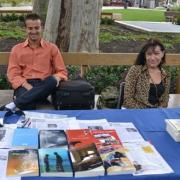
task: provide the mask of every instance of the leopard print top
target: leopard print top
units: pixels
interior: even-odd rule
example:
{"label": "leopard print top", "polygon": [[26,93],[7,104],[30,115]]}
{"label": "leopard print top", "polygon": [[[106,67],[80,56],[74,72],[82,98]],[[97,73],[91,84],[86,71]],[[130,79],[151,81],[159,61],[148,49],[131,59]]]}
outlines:
{"label": "leopard print top", "polygon": [[155,104],[155,105],[150,104],[148,100],[150,87],[150,83],[149,81],[150,77],[148,71],[147,66],[137,65],[133,65],[129,70],[129,71],[126,77],[125,81],[124,98],[123,107],[128,108],[152,108],[163,107],[167,107],[169,98],[170,79],[170,75],[166,73],[164,69],[162,67],[161,72],[161,76],[163,85],[165,89],[164,93],[162,95],[159,100],[159,104]]}

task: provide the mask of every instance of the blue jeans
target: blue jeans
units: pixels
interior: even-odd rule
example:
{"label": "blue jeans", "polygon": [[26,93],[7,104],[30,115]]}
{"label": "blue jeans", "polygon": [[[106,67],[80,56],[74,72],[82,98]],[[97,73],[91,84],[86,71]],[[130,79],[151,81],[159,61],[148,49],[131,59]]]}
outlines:
{"label": "blue jeans", "polygon": [[36,109],[36,105],[38,104],[42,104],[45,101],[47,101],[46,98],[56,90],[56,86],[57,82],[55,78],[52,76],[50,76],[43,80],[38,79],[34,79],[28,80],[26,81],[31,84],[34,87],[30,90],[27,90],[23,87],[22,86],[16,89],[14,93],[15,93],[16,98],[14,101],[14,102],[18,108],[19,108],[22,110],[29,110]]}

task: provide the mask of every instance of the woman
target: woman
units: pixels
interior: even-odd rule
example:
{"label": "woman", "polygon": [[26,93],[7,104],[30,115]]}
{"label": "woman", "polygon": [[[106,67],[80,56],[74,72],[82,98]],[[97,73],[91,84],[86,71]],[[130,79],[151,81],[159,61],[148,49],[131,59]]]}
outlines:
{"label": "woman", "polygon": [[158,40],[154,39],[150,39],[143,47],[137,57],[135,64],[130,68],[125,80],[124,100],[123,107],[128,108],[148,108],[167,107],[169,98],[169,94],[170,76],[165,71],[162,67],[162,66],[165,62],[165,49],[162,43]]}

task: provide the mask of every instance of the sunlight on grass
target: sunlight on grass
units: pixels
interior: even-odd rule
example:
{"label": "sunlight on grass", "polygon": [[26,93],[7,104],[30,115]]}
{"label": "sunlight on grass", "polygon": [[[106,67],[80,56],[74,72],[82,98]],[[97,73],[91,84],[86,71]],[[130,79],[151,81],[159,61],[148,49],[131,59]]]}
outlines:
{"label": "sunlight on grass", "polygon": [[133,9],[112,9],[110,10],[103,10],[103,12],[119,13],[122,14],[122,20],[127,21],[145,21],[160,22],[164,22],[165,20],[164,11],[155,10],[151,10],[147,9],[149,10]]}

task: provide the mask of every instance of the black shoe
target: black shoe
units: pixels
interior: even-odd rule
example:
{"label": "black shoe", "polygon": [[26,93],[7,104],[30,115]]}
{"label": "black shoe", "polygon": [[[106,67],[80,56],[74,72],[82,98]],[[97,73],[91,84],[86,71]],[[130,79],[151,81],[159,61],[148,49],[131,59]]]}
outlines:
{"label": "black shoe", "polygon": [[5,107],[5,105],[4,105],[0,107],[0,111],[11,111],[11,109]]}

